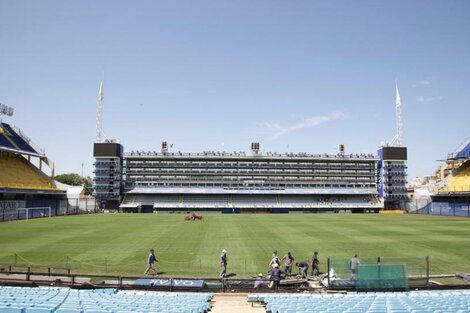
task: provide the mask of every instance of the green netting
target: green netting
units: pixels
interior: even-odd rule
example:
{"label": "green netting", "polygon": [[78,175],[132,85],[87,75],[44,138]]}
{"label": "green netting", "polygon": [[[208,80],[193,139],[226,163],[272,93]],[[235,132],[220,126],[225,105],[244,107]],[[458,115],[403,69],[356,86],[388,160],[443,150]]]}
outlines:
{"label": "green netting", "polygon": [[357,270],[356,287],[357,291],[391,291],[408,290],[407,266],[403,264],[399,264],[397,265],[360,265]]}
{"label": "green netting", "polygon": [[[427,269],[427,263],[425,257],[393,257],[381,256],[380,258],[376,257],[371,257],[359,256],[361,266],[362,265],[376,265],[380,262],[381,265],[388,265],[405,264],[407,268],[407,273],[410,278],[419,278],[426,279]],[[351,271],[348,266],[350,258],[330,257],[330,268],[334,269],[337,276],[342,279],[347,279],[351,278]]]}

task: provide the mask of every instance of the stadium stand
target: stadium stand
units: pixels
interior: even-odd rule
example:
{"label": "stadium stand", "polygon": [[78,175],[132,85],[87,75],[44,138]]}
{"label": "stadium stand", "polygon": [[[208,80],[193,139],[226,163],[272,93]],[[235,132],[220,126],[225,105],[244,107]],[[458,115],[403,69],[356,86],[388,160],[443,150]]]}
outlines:
{"label": "stadium stand", "polygon": [[461,159],[470,159],[470,137],[469,137],[452,153],[448,154],[448,159],[456,160]]}
{"label": "stadium stand", "polygon": [[31,189],[44,190],[56,190],[49,179],[24,158],[20,155],[2,156],[0,154],[0,171],[2,174],[0,177],[0,187],[9,188]]}
{"label": "stadium stand", "polygon": [[156,210],[188,210],[195,209],[206,210],[226,208],[229,209],[271,209],[275,208],[302,209],[308,210],[315,209],[321,210],[325,209],[332,210],[363,208],[378,209],[382,207],[377,196],[341,196],[319,195],[290,195],[268,194],[264,195],[222,194],[193,194],[189,193],[185,194],[142,194],[126,193],[120,207],[125,211],[138,211],[143,207],[151,206]]}
{"label": "stadium stand", "polygon": [[[95,195],[106,207],[109,202],[119,202],[119,210],[126,212],[150,213],[156,210],[203,210],[218,211],[223,213],[258,212],[287,213],[291,211],[316,212],[331,212],[337,209],[351,209],[355,212],[379,211],[383,206],[378,200],[377,181],[377,169],[378,157],[371,154],[327,154],[287,153],[283,154],[259,151],[259,146],[250,153],[241,152],[207,151],[200,153],[169,152],[164,141],[161,152],[147,151],[115,152],[123,150],[123,146],[113,143],[95,143]],[[122,183],[120,191],[123,197],[110,197],[108,190],[116,193],[118,180]],[[331,196],[331,201],[321,201]],[[397,176],[392,179],[403,179]]]}
{"label": "stadium stand", "polygon": [[470,161],[466,161],[455,170],[449,180],[446,186],[439,190],[439,192],[449,193],[450,192],[470,192]]}
{"label": "stadium stand", "polygon": [[67,199],[66,191],[57,188],[54,181],[54,167],[53,163],[44,153],[43,149],[40,148],[19,129],[15,126],[4,123],[0,123],[0,221],[6,221],[10,220],[43,216],[45,212],[33,211],[27,216],[25,208],[36,208],[41,207],[46,208],[48,215],[50,207],[52,210],[51,215],[56,215],[69,210],[68,205],[62,206],[60,202]]}
{"label": "stadium stand", "polygon": [[33,144],[30,139],[25,136],[19,129],[6,123],[2,123],[1,126],[2,130],[0,133],[0,147],[5,149],[12,150],[20,151],[33,154],[42,154],[44,153],[37,148],[33,148]]}
{"label": "stadium stand", "polygon": [[438,194],[454,193],[455,194],[464,194],[470,192],[470,136],[452,153],[449,153],[447,159],[445,168],[440,170],[440,177],[441,183],[439,186]]}
{"label": "stadium stand", "polygon": [[250,196],[238,195],[234,195],[232,198],[232,203],[234,207],[244,208],[242,207],[248,208],[252,207],[257,208],[272,208],[278,206],[281,204],[277,201],[277,197],[274,195],[262,195],[254,197]]}
{"label": "stadium stand", "polygon": [[3,132],[3,128],[1,131],[0,129],[0,147],[10,149],[15,150],[19,147],[15,147],[13,142],[9,140],[8,139],[7,135]]}
{"label": "stadium stand", "polygon": [[[441,164],[435,174],[424,180],[422,184],[417,184],[412,187],[414,193],[410,196],[414,199],[410,202],[410,206],[415,208],[414,212],[418,214],[447,215],[445,216],[470,216],[470,136],[452,153],[449,153],[445,162]],[[425,197],[420,197],[420,189],[425,189],[429,190],[429,195]],[[423,198],[425,201],[419,201]]]}
{"label": "stadium stand", "polygon": [[334,312],[357,313],[386,313],[388,312],[399,313],[465,313],[470,312],[470,291],[421,291],[416,292],[388,293],[368,293],[346,294],[316,294],[302,295],[270,294],[248,295],[248,302],[260,302],[266,304],[266,312],[277,313],[314,312]]}
{"label": "stadium stand", "polygon": [[114,289],[75,290],[66,288],[44,287],[37,288],[19,287],[10,287],[0,286],[0,312],[17,313],[95,313],[118,312],[143,312],[182,313],[199,313],[208,312],[211,307],[210,301],[212,297],[210,294],[200,293],[181,293],[159,292],[133,291],[118,291]]}

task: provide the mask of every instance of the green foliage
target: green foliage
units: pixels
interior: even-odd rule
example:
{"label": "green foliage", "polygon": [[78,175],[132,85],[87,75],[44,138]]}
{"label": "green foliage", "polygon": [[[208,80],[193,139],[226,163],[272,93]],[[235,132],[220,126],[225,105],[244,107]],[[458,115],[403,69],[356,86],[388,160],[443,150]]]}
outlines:
{"label": "green foliage", "polygon": [[84,190],[84,194],[87,195],[91,195],[93,191],[93,187],[92,180],[90,177],[85,177],[83,178]]}
{"label": "green foliage", "polygon": [[67,174],[63,174],[55,176],[55,180],[62,183],[72,186],[84,186],[84,195],[88,195],[92,194],[93,190],[92,178],[88,177],[84,177],[83,180],[78,174],[74,173],[65,173]]}
{"label": "green foliage", "polygon": [[72,186],[78,186],[82,185],[82,179],[79,174],[73,173],[65,173],[67,174],[63,174],[55,176],[55,180],[62,183]]}
{"label": "green foliage", "polygon": [[74,272],[87,272],[141,275],[146,267],[146,259],[149,249],[154,248],[160,261],[157,265],[163,276],[217,277],[219,272],[219,256],[222,249],[228,249],[228,273],[235,273],[237,277],[250,277],[267,271],[272,251],[277,250],[281,256],[291,251],[296,261],[308,261],[314,250],[319,252],[320,270],[325,273],[328,256],[346,261],[356,252],[361,260],[391,257],[420,258],[430,257],[431,274],[450,274],[458,272],[470,272],[470,218],[411,215],[393,216],[374,214],[354,214],[350,215],[326,214],[294,214],[284,215],[244,214],[237,215],[205,214],[204,221],[185,222],[182,214],[100,214],[59,217],[0,223],[0,265],[12,264],[16,252],[18,265],[65,267],[66,263]]}

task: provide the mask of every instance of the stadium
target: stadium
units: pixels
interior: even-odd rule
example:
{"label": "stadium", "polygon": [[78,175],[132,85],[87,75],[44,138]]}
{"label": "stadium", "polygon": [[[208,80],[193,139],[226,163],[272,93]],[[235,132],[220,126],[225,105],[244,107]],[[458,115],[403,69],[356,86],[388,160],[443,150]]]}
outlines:
{"label": "stadium", "polygon": [[[468,312],[469,250],[461,248],[468,246],[470,218],[470,140],[466,140],[444,160],[434,176],[407,186],[407,149],[403,144],[401,100],[396,88],[397,134],[391,142],[380,147],[376,154],[347,153],[344,144],[339,144],[337,154],[294,152],[283,153],[263,151],[259,142],[252,142],[250,152],[207,151],[196,153],[176,152],[163,140],[160,150],[125,151],[124,145],[115,140],[103,139],[100,118],[103,108],[102,84],[97,103],[97,139],[93,145],[94,169],[94,198],[90,199],[76,194],[73,187],[55,182],[54,164],[38,146],[16,126],[2,121],[0,131],[0,202],[2,226],[0,232],[0,295],[0,312],[116,312],[120,311],[197,312],[217,311],[217,304],[222,307],[227,293],[239,295],[246,311],[271,312],[440,312],[445,309],[455,312]],[[304,275],[283,275],[279,284],[273,284],[274,269],[267,269],[273,251],[279,251],[279,258],[289,251],[300,261],[310,261],[313,249],[320,252],[319,273]],[[142,275],[145,265],[142,260],[150,247],[156,247],[158,261],[154,276]],[[227,250],[229,260],[227,274],[220,277],[218,259],[222,249]],[[360,263],[357,272],[351,272],[350,263],[352,254],[359,254]],[[2,104],[2,115],[11,119],[14,110]],[[432,289],[460,289],[456,291],[429,291]]]}

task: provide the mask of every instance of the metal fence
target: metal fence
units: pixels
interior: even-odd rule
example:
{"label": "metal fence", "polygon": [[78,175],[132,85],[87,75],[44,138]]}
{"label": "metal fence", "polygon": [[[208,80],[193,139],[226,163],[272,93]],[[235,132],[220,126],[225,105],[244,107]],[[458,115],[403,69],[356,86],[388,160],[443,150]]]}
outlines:
{"label": "metal fence", "polygon": [[[425,286],[429,284],[430,271],[429,262],[429,257],[424,257],[420,258],[416,257],[389,257],[380,256],[376,257],[360,258],[360,266],[365,265],[405,265],[407,270],[408,280],[409,286]],[[329,257],[328,260],[329,286],[343,288],[347,287],[352,288],[356,288],[356,274],[351,271],[349,264],[349,259]]]}
{"label": "metal fence", "polygon": [[224,279],[216,278],[186,277],[170,276],[140,276],[105,274],[101,275],[81,273],[77,273],[68,268],[54,268],[40,269],[33,267],[19,267],[9,266],[0,268],[0,275],[2,275],[2,284],[8,284],[9,279],[17,284],[20,280],[24,281],[22,285],[31,284],[35,286],[40,285],[69,287],[74,286],[78,288],[110,288],[139,290],[172,291],[225,292],[261,292],[265,293],[276,292],[297,292],[310,289],[307,281],[283,281],[278,287],[273,284],[271,279],[267,277],[263,278],[250,279],[228,278]]}
{"label": "metal fence", "polygon": [[[84,257],[77,255],[68,255],[60,257],[56,259],[48,258],[48,252],[44,251],[38,254],[34,253],[19,252],[6,255],[0,256],[0,266],[5,268],[10,266],[17,267],[33,267],[39,269],[56,268],[67,268],[76,273],[88,273],[98,275],[139,275],[143,273],[147,266],[145,257],[139,260],[108,257]],[[159,257],[156,266],[156,271],[161,275],[189,275],[187,274],[203,277],[217,277],[221,270],[218,262],[214,263],[206,258],[202,258],[187,260],[186,258],[176,259],[166,259]],[[231,257],[226,276],[230,277],[243,278],[256,277],[260,272],[259,262],[241,257]],[[268,264],[263,262],[265,265],[265,270],[261,271],[264,276],[268,275]],[[294,268],[292,272],[294,277],[297,273],[297,268]]]}

